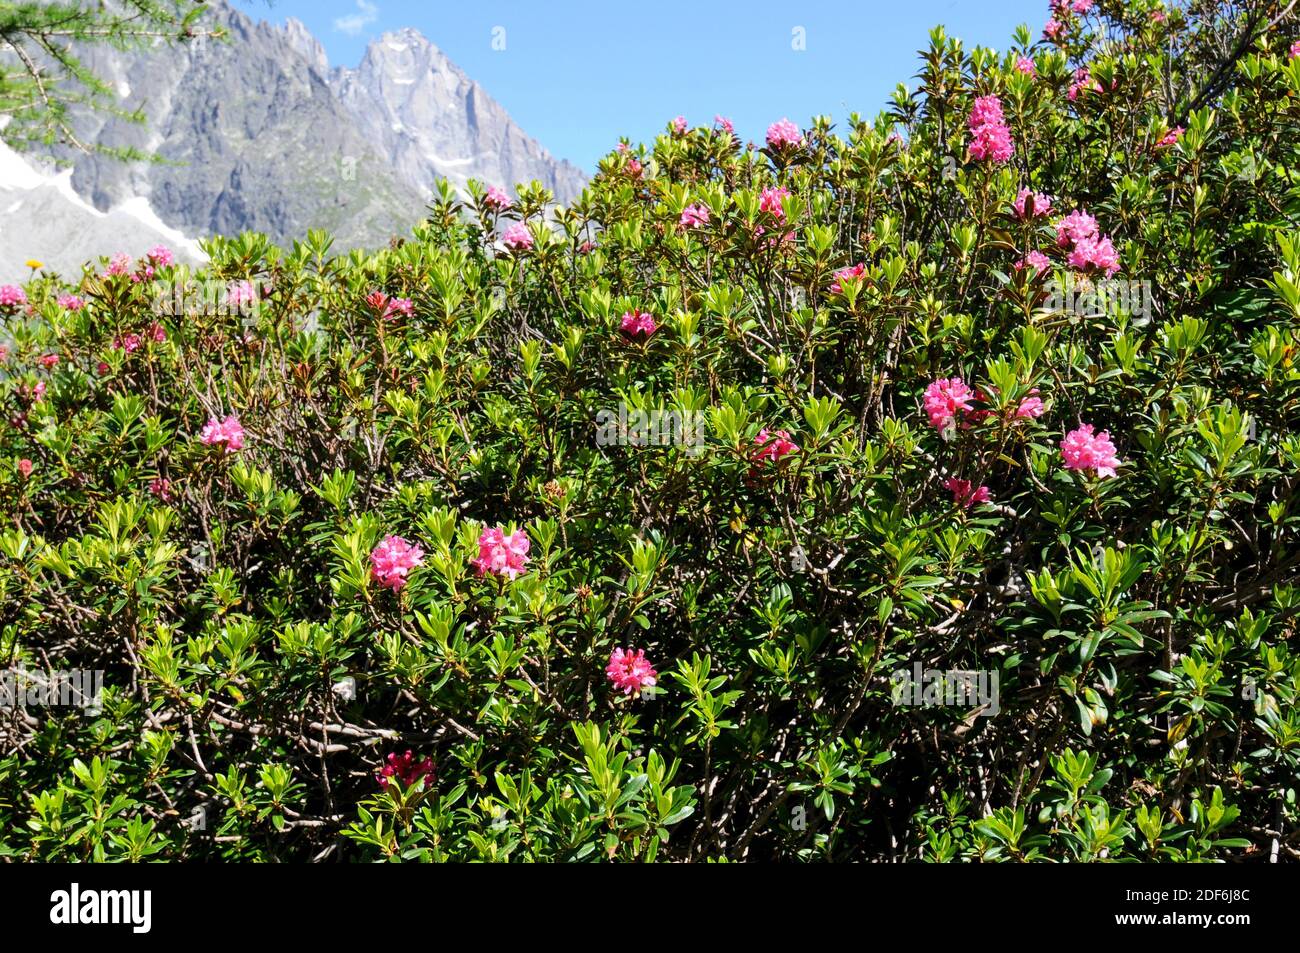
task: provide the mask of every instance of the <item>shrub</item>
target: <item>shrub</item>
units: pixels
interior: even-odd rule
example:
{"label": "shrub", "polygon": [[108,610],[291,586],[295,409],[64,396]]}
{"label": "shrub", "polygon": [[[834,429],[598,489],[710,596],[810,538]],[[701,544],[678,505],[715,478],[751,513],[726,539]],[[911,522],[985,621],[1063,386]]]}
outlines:
{"label": "shrub", "polygon": [[[1298,524],[1300,285],[1300,62],[1284,37],[1231,8],[1110,1],[1080,14],[1063,6],[1040,43],[1022,29],[1003,55],[932,32],[918,81],[874,121],[775,123],[765,147],[744,146],[728,128],[673,125],[652,144],[612,151],[578,203],[549,211],[543,189],[459,197],[444,183],[414,234],[381,251],[333,256],[321,232],[283,251],[255,234],[213,239],[204,272],[152,258],[102,262],[73,284],[41,273],[6,301],[0,444],[0,648],[13,673],[103,672],[102,697],[90,708],[31,705],[0,711],[0,854],[34,859],[651,859],[1200,860],[1296,853]],[[1225,35],[1250,40],[1218,70]]]}

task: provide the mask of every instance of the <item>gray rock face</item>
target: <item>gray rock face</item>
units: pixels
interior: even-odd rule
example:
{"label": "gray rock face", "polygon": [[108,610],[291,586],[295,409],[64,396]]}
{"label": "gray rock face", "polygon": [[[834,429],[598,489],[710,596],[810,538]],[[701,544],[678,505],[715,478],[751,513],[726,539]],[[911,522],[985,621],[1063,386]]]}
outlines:
{"label": "gray rock face", "polygon": [[403,181],[427,192],[438,178],[446,178],[462,189],[469,178],[508,189],[513,184],[539,180],[562,204],[571,201],[585,187],[585,176],[572,163],[556,161],[534,140],[526,136],[500,105],[415,29],[387,33],[370,44],[357,70],[338,69],[331,73],[330,84],[369,140],[378,144]]}
{"label": "gray rock face", "polygon": [[162,156],[163,162],[126,164],[108,157],[63,153],[74,164],[72,187],[98,209],[106,211],[131,198],[143,197],[165,223],[193,237],[255,229],[284,244],[316,227],[333,232],[337,248],[380,245],[421,219],[434,180],[446,176],[461,190],[469,177],[510,190],[515,183],[538,179],[564,203],[580,192],[586,180],[575,166],[555,160],[513,123],[505,111],[418,32],[406,29],[374,41],[358,69],[330,69],[322,46],[298,20],[281,28],[257,22],[220,0],[211,4],[210,23],[225,26],[230,39],[134,51],[96,50],[86,58],[99,75],[116,87],[126,109],[140,108],[148,119],[143,126],[103,116],[82,117],[77,130],[88,142],[133,147]]}

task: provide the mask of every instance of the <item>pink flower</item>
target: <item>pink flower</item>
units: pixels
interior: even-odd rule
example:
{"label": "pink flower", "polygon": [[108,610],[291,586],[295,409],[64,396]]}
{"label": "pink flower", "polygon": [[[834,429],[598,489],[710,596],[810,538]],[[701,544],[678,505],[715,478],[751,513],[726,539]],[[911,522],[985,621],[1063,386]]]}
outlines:
{"label": "pink flower", "polygon": [[516,222],[504,231],[501,237],[502,242],[511,250],[530,250],[533,246],[533,238],[527,226],[521,222]]}
{"label": "pink flower", "polygon": [[1181,136],[1185,131],[1185,127],[1181,126],[1177,126],[1171,130],[1155,144],[1154,148],[1159,149],[1171,147],[1176,144]]}
{"label": "pink flower", "polygon": [[27,304],[28,299],[25,293],[21,287],[10,284],[0,285],[0,307],[13,307]]}
{"label": "pink flower", "polygon": [[74,312],[81,310],[85,305],[85,300],[74,294],[62,294],[57,297],[56,301],[58,305],[66,310]]}
{"label": "pink flower", "polygon": [[171,485],[170,480],[160,477],[152,480],[149,485],[149,492],[159,499],[164,502],[170,501],[171,497],[170,491]]}
{"label": "pink flower", "polygon": [[954,377],[947,379],[937,379],[927,386],[924,394],[923,405],[933,427],[938,430],[942,430],[952,425],[955,421],[958,413],[971,412],[974,408],[971,402],[975,395],[960,377]]}
{"label": "pink flower", "polygon": [[37,401],[43,398],[47,388],[45,381],[39,381],[34,385],[26,384],[20,385],[20,393],[25,397],[32,401]]}
{"label": "pink flower", "polygon": [[1091,79],[1089,71],[1086,67],[1080,67],[1075,73],[1073,81],[1066,95],[1071,102],[1075,102],[1080,94],[1089,90],[1100,91],[1100,85]]}
{"label": "pink flower", "polygon": [[0,345],[0,363],[7,361],[8,355],[8,348],[4,345]]}
{"label": "pink flower", "polygon": [[1300,56],[1300,40],[1295,41],[1289,49],[1288,58],[1293,59]]}
{"label": "pink flower", "polygon": [[761,211],[770,213],[778,219],[784,220],[785,216],[782,199],[791,193],[783,187],[771,187],[766,189],[761,193],[759,207]]}
{"label": "pink flower", "polygon": [[972,489],[972,485],[970,481],[958,478],[948,478],[942,485],[952,493],[954,503],[969,509],[973,504],[988,502],[991,498],[991,492],[987,486],[981,486],[976,489]]}
{"label": "pink flower", "polygon": [[637,649],[634,653],[631,649],[616,648],[612,653],[606,669],[607,676],[617,689],[622,690],[624,694],[629,696],[657,684],[657,672],[646,658],[643,649]]}
{"label": "pink flower", "polygon": [[130,269],[131,261],[131,257],[122,251],[112,256],[108,267],[103,276],[107,277],[126,274]]}
{"label": "pink flower", "polygon": [[479,556],[470,562],[477,568],[480,577],[490,572],[513,579],[526,571],[530,541],[525,531],[521,529],[506,535],[501,528],[490,528],[484,527],[478,540]]}
{"label": "pink flower", "polygon": [[730,119],[719,115],[715,115],[714,120],[715,125],[722,131],[729,135],[734,135],[734,125]]}
{"label": "pink flower", "polygon": [[39,362],[45,369],[51,369],[58,365],[60,361],[59,354],[51,353],[42,356],[39,360]]}
{"label": "pink flower", "polygon": [[409,318],[413,316],[413,302],[408,298],[394,298],[387,302],[386,306],[382,314],[382,318],[386,320],[392,319],[399,315]]}
{"label": "pink flower", "polygon": [[1158,24],[1163,23],[1167,20],[1165,13],[1161,10],[1155,10],[1150,15],[1150,21]]}
{"label": "pink flower", "polygon": [[834,274],[834,280],[830,287],[832,293],[842,293],[842,287],[840,282],[845,279],[861,279],[865,272],[865,263],[861,263],[847,267],[837,270]]}
{"label": "pink flower", "polygon": [[129,354],[132,353],[140,347],[141,339],[139,335],[134,333],[130,333],[126,335],[118,337],[113,344],[114,348],[122,350]]}
{"label": "pink flower", "polygon": [[1116,450],[1107,430],[1095,435],[1093,425],[1081,424],[1078,428],[1065,436],[1060,445],[1063,459],[1067,469],[1084,471],[1091,470],[1099,477],[1109,477],[1116,475],[1116,469],[1121,463],[1116,454]]}
{"label": "pink flower", "polygon": [[625,313],[621,318],[621,331],[631,337],[642,335],[647,339],[657,331],[657,325],[651,313],[642,312],[638,309],[633,309],[633,311]]}
{"label": "pink flower", "polygon": [[1043,37],[1048,40],[1055,41],[1059,36],[1064,28],[1064,24],[1054,18],[1048,21],[1043,30]]}
{"label": "pink flower", "polygon": [[156,343],[161,343],[167,341],[167,335],[165,329],[160,323],[155,321],[149,327],[146,332],[149,337]]}
{"label": "pink flower", "polygon": [[679,228],[686,229],[707,226],[710,222],[710,208],[704,203],[696,203],[686,207],[682,212],[679,221]]}
{"label": "pink flower", "polygon": [[175,260],[172,251],[166,247],[161,245],[157,245],[146,251],[146,257],[151,263],[157,267],[167,267],[173,265]]}
{"label": "pink flower", "polygon": [[510,199],[506,193],[501,189],[495,186],[491,186],[487,190],[484,200],[485,206],[498,212],[508,210],[512,204]]}
{"label": "pink flower", "polygon": [[434,766],[432,760],[427,758],[417,762],[412,752],[408,750],[401,754],[391,753],[386,757],[386,762],[376,777],[380,787],[386,789],[391,782],[396,782],[402,787],[409,788],[422,781],[432,783],[434,776]]}
{"label": "pink flower", "polygon": [[596,249],[597,245],[589,240],[585,240],[581,245],[578,250],[580,254],[588,254]]}
{"label": "pink flower", "polygon": [[1058,245],[1063,248],[1068,248],[1082,240],[1094,238],[1099,234],[1096,219],[1082,210],[1076,210],[1063,218],[1056,226],[1058,241]]}
{"label": "pink flower", "polygon": [[970,153],[978,161],[989,159],[1001,163],[1008,161],[1014,152],[1014,148],[1010,133],[1004,121],[1001,103],[997,96],[991,95],[976,98],[967,124],[971,134]]}
{"label": "pink flower", "polygon": [[687,122],[684,116],[679,115],[672,120],[672,128],[675,135],[682,135],[688,130]]}
{"label": "pink flower", "polygon": [[1037,395],[1038,392],[1036,388],[1031,391],[1029,396],[1023,397],[1017,408],[1015,415],[1017,419],[1032,419],[1041,416],[1045,410],[1043,402]]}
{"label": "pink flower", "polygon": [[1044,273],[1051,268],[1051,261],[1043,252],[1036,250],[1030,250],[1021,261],[1016,262],[1014,267],[1018,271],[1022,270],[1027,267],[1032,267],[1037,273]]}
{"label": "pink flower", "polygon": [[755,437],[756,448],[750,457],[756,462],[765,460],[775,464],[780,462],[782,458],[799,450],[799,446],[791,440],[788,431],[780,430],[771,433],[764,427]]}
{"label": "pink flower", "polygon": [[34,465],[30,459],[25,458],[18,460],[17,467],[18,471],[24,479],[29,478],[34,469]]}
{"label": "pink flower", "polygon": [[628,159],[625,167],[629,176],[633,178],[639,178],[642,172],[642,164],[634,157]]}
{"label": "pink flower", "polygon": [[408,575],[411,570],[423,564],[423,552],[421,548],[398,536],[388,535],[371,552],[371,577],[382,586],[398,591],[406,584]]}
{"label": "pink flower", "polygon": [[1051,213],[1052,207],[1051,199],[1042,193],[1034,192],[1028,188],[1021,188],[1013,204],[1013,208],[1017,219],[1044,217]]}
{"label": "pink flower", "polygon": [[213,445],[224,444],[226,454],[243,449],[245,432],[237,416],[228,414],[223,420],[219,421],[213,416],[202,429],[199,440],[206,445]]}
{"label": "pink flower", "polygon": [[1111,240],[1108,236],[1083,239],[1078,242],[1068,256],[1068,262],[1071,267],[1083,271],[1103,272],[1108,278],[1119,270],[1119,258]]}
{"label": "pink flower", "polygon": [[109,364],[102,361],[97,364],[97,372],[102,376],[108,374],[111,369]]}
{"label": "pink flower", "polygon": [[1031,76],[1036,76],[1036,65],[1033,59],[1026,56],[1019,56],[1015,64],[1015,69],[1019,72]]}
{"label": "pink flower", "polygon": [[252,282],[247,279],[229,284],[226,300],[228,305],[235,308],[240,308],[253,303],[256,297],[256,290]]}
{"label": "pink flower", "polygon": [[1081,15],[1086,15],[1092,8],[1094,4],[1094,0],[1073,0],[1071,7],[1074,13]]}
{"label": "pink flower", "polygon": [[781,149],[787,147],[798,147],[804,145],[804,138],[798,126],[785,117],[767,127],[766,138],[768,146],[774,149]]}

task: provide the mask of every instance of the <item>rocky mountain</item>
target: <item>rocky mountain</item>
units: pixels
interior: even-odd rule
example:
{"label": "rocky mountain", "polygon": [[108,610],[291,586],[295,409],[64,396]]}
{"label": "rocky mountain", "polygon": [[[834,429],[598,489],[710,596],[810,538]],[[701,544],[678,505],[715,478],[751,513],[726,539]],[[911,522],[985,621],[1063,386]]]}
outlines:
{"label": "rocky mountain", "polygon": [[103,115],[81,117],[76,126],[83,139],[113,146],[131,145],[162,157],[160,162],[127,164],[107,157],[62,153],[73,165],[71,188],[101,212],[142,197],[165,224],[193,237],[255,229],[285,243],[316,227],[332,231],[339,247],[378,245],[420,219],[433,182],[443,176],[462,189],[469,177],[511,191],[516,183],[537,179],[565,203],[581,191],[586,180],[576,167],[553,158],[513,122],[503,108],[416,30],[403,30],[374,40],[357,69],[331,68],[321,45],[296,19],[281,27],[255,21],[223,0],[212,2],[209,23],[225,27],[229,39],[134,51],[94,50],[86,58],[99,75],[116,87],[126,109],[141,108],[147,120],[143,126]]}
{"label": "rocky mountain", "polygon": [[[537,178],[564,203],[580,193],[586,182],[581,170],[567,162],[558,162],[514,123],[502,107],[419,32],[410,28],[385,34],[370,44],[357,70],[339,69],[330,74],[330,86],[366,135],[393,164],[401,180],[427,192],[438,178],[447,178],[462,190],[468,178],[505,187]],[[290,27],[298,36],[306,31],[290,20]]]}
{"label": "rocky mountain", "polygon": [[26,261],[35,259],[51,270],[73,278],[87,260],[121,251],[138,258],[158,243],[168,246],[179,260],[195,265],[206,257],[196,243],[163,223],[143,196],[129,199],[107,212],[96,209],[72,190],[70,169],[59,170],[34,163],[0,143],[0,284],[25,280],[31,273]]}

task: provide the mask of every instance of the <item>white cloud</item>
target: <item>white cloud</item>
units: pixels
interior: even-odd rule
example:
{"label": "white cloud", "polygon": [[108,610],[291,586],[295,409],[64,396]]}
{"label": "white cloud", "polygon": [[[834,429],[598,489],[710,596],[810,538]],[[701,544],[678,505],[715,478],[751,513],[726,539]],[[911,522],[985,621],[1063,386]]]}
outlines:
{"label": "white cloud", "polygon": [[377,20],[379,11],[377,5],[367,0],[357,0],[358,13],[336,18],[333,22],[334,29],[345,34],[354,35],[358,34],[367,26]]}

